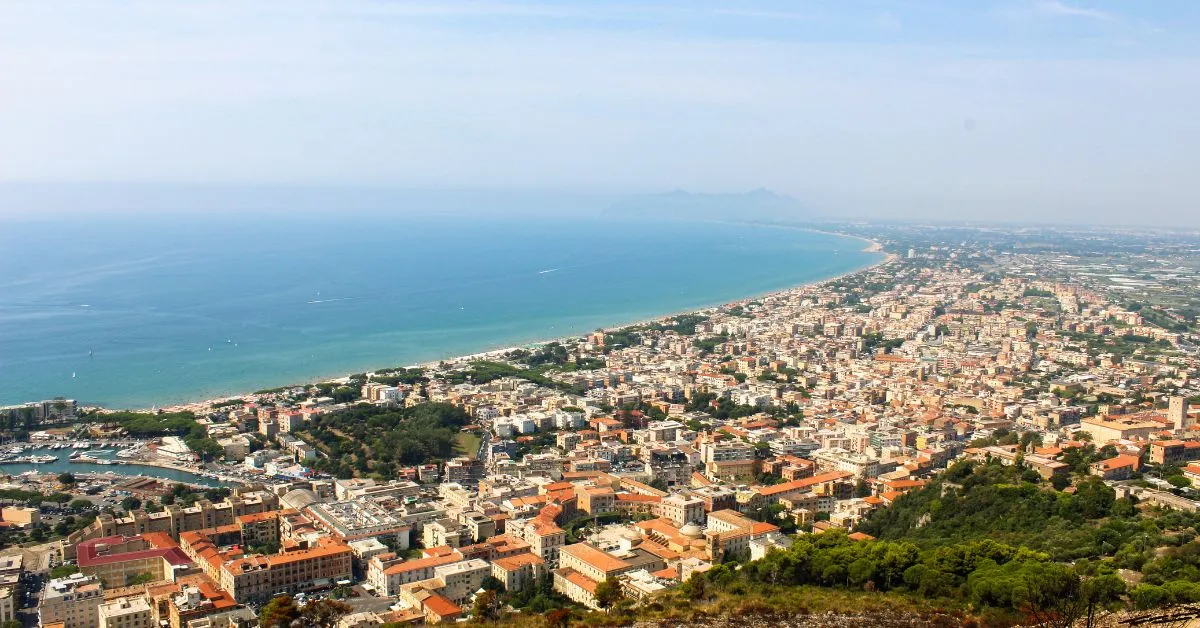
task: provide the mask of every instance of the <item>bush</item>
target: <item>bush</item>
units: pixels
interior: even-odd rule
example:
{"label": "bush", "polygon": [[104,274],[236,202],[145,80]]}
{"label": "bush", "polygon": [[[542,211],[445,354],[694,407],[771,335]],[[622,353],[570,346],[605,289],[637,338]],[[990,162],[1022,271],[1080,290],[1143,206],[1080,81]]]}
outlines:
{"label": "bush", "polygon": [[1142,610],[1154,608],[1161,606],[1170,601],[1170,595],[1160,586],[1149,584],[1140,584],[1130,592],[1130,596],[1133,602],[1135,608]]}

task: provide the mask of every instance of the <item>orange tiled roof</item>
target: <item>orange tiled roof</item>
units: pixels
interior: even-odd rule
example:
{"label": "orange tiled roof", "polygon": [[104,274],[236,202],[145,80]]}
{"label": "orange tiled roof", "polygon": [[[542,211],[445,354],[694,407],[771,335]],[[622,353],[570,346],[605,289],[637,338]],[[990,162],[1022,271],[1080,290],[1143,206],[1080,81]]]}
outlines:
{"label": "orange tiled roof", "polygon": [[1132,467],[1137,468],[1140,462],[1138,456],[1126,455],[1120,455],[1113,458],[1100,461],[1095,464],[1100,468],[1104,470],[1111,470],[1126,467]]}
{"label": "orange tiled roof", "polygon": [[645,495],[630,493],[620,493],[616,495],[616,501],[637,502],[649,502],[658,503],[662,501],[662,497],[651,495]]}
{"label": "orange tiled roof", "polygon": [[458,562],[463,558],[456,550],[453,554],[434,556],[426,558],[405,561],[389,567],[383,572],[387,575],[390,575],[441,566]]}
{"label": "orange tiled roof", "polygon": [[236,520],[238,524],[250,524],[270,520],[277,519],[281,513],[275,510],[238,516]]}
{"label": "orange tiled roof", "polygon": [[765,496],[769,496],[781,494],[813,486],[827,482],[848,478],[853,475],[848,472],[834,471],[799,480],[762,488],[757,491],[759,495]]}
{"label": "orange tiled roof", "polygon": [[299,561],[342,555],[349,555],[352,551],[347,545],[322,537],[317,547],[313,548],[291,551],[273,555],[267,557],[268,564],[272,566],[286,564]]}
{"label": "orange tiled roof", "polygon": [[496,559],[491,563],[506,571],[514,571],[526,566],[533,565],[544,564],[545,560],[529,552]]}
{"label": "orange tiled roof", "polygon": [[424,599],[422,603],[430,612],[442,618],[458,615],[462,613],[462,609],[447,598],[439,594],[435,593]]}
{"label": "orange tiled roof", "polygon": [[563,547],[560,553],[568,553],[579,560],[592,566],[605,573],[621,570],[629,566],[627,562],[612,556],[605,552],[584,543],[579,543]]}
{"label": "orange tiled roof", "polygon": [[569,568],[566,568],[555,571],[560,575],[570,582],[584,589],[589,593],[594,595],[598,583],[578,572]]}
{"label": "orange tiled roof", "polygon": [[664,569],[650,573],[656,577],[666,579],[679,579],[679,574],[676,568],[669,567]]}

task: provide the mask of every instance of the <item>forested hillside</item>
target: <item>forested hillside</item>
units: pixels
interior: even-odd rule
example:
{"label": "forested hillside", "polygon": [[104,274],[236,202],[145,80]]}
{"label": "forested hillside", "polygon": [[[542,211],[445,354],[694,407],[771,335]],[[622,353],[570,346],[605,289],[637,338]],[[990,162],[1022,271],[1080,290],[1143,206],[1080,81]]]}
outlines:
{"label": "forested hillside", "polygon": [[1106,613],[1143,610],[1200,601],[1200,541],[1196,540],[1200,515],[1150,507],[1116,496],[1114,490],[1094,477],[1078,475],[1061,491],[1023,467],[963,461],[864,521],[857,530],[879,538],[855,541],[843,530],[798,535],[789,549],[773,551],[761,560],[741,564],[726,563],[693,577],[677,590],[644,607],[613,609],[608,619],[615,623],[636,619],[672,622],[698,622],[715,617],[758,622],[818,613],[851,618],[866,613],[879,625],[1090,626]]}

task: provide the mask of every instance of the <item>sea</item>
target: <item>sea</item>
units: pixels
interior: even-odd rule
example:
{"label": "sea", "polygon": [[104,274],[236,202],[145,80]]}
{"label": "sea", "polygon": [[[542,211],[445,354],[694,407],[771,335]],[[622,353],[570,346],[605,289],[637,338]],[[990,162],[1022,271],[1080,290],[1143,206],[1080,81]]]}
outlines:
{"label": "sea", "polygon": [[408,365],[570,335],[724,303],[845,274],[881,261],[882,253],[866,251],[864,240],[786,227],[731,223],[592,218],[503,218],[438,215],[252,213],[220,216],[132,214],[0,221],[0,405],[60,397],[117,408],[148,408],[236,394],[380,368]]}

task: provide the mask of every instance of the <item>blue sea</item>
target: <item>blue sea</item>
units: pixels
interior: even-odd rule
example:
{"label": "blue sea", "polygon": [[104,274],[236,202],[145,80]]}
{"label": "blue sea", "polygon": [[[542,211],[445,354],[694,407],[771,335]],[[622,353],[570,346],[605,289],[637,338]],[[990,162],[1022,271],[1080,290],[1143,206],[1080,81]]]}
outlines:
{"label": "blue sea", "polygon": [[202,399],[390,366],[400,366],[562,336],[726,302],[846,273],[879,261],[881,254],[863,251],[864,241],[788,228],[731,224],[597,219],[495,218],[372,214],[308,215],[259,214],[231,217],[125,215],[61,220],[0,222],[0,405],[61,396],[112,407],[147,407]]}

